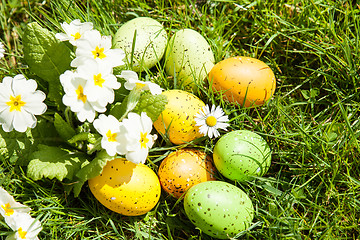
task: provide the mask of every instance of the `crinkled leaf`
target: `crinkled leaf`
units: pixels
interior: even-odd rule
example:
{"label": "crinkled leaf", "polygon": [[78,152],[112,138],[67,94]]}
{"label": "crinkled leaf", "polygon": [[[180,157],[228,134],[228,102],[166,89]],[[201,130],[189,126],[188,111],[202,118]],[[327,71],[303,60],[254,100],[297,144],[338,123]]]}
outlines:
{"label": "crinkled leaf", "polygon": [[86,141],[93,144],[95,143],[97,138],[95,134],[88,132],[82,132],[75,135],[67,141],[69,141],[69,143],[75,143],[81,141]]}
{"label": "crinkled leaf", "polygon": [[54,125],[56,129],[56,130],[63,139],[67,141],[68,140],[73,137],[76,133],[76,131],[71,127],[69,123],[64,120],[58,113],[55,113],[54,118]]}
{"label": "crinkled leaf", "polygon": [[139,102],[135,108],[134,108],[133,112],[140,114],[142,113],[140,112],[146,112],[148,116],[152,119],[153,122],[156,121],[159,116],[164,109],[168,101],[166,96],[161,94],[157,95],[153,95],[149,93],[148,93],[141,95]]}
{"label": "crinkled leaf", "polygon": [[74,175],[75,175],[87,160],[87,155],[82,153],[76,152],[75,153],[67,149],[59,147],[53,147],[45,145],[39,145],[38,148],[39,150],[33,153],[31,157],[32,159],[29,163],[27,170],[27,176],[35,180],[39,180],[45,178],[53,179],[55,178],[61,181],[66,178],[72,180]]}
{"label": "crinkled leaf", "polygon": [[17,131],[8,132],[4,132],[0,126],[0,153],[2,157],[11,159],[19,165],[27,165],[29,160],[29,156],[35,151],[37,150],[37,145],[43,143],[50,145],[57,145],[63,141],[58,135],[54,127],[54,125],[46,121],[39,120],[36,127],[32,129],[29,128],[25,133],[15,132]]}
{"label": "crinkled leaf", "polygon": [[79,194],[84,183],[88,180],[97,176],[101,174],[105,165],[106,165],[108,161],[110,161],[114,159],[114,157],[110,156],[105,152],[107,151],[100,151],[95,158],[91,162],[80,169],[76,174],[76,180],[77,180],[73,186],[74,195],[76,198]]}
{"label": "crinkled leaf", "polygon": [[62,88],[58,77],[67,70],[70,69],[71,55],[70,56],[71,51],[66,45],[66,44],[56,39],[54,33],[53,33],[46,29],[41,27],[37,22],[28,23],[24,33],[23,38],[24,54],[24,58],[31,71],[44,80],[48,82],[49,86],[49,90],[48,97],[60,105],[62,102]]}

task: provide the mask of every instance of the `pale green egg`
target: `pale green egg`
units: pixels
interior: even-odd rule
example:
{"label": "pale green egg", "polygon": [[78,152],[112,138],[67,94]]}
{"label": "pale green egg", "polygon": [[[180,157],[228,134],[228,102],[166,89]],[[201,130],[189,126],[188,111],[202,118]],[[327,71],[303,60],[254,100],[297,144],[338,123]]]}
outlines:
{"label": "pale green egg", "polygon": [[263,137],[253,132],[246,130],[236,130],[228,133],[222,136],[215,145],[213,152],[213,157],[214,163],[219,172],[226,177],[232,180],[242,181],[251,179],[252,176],[263,176],[269,169],[271,162],[271,149]]}
{"label": "pale green egg", "polygon": [[180,85],[184,86],[186,88],[191,88],[196,86],[196,83],[201,85],[213,66],[215,61],[213,52],[208,42],[201,34],[194,30],[190,29],[183,29],[176,32],[170,39],[165,55],[165,67],[166,73],[176,78]]}
{"label": "pale green egg", "polygon": [[190,188],[186,194],[184,200],[184,209],[186,214],[193,224],[199,228],[205,233],[215,238],[222,239],[228,239],[247,229],[251,225],[254,215],[254,208],[251,200],[247,194],[237,187],[226,182],[218,181],[206,181],[198,184]]}
{"label": "pale green egg", "polygon": [[[133,59],[132,65],[133,65],[132,70],[139,72],[152,67],[161,60],[164,54],[168,39],[167,34],[162,24],[154,19],[147,17],[138,17],[127,22],[120,27],[116,33],[113,40],[113,48],[119,48],[125,51],[126,55],[126,60],[129,65],[131,64],[131,59]],[[134,51],[132,56],[132,51],[134,40],[135,39]]]}

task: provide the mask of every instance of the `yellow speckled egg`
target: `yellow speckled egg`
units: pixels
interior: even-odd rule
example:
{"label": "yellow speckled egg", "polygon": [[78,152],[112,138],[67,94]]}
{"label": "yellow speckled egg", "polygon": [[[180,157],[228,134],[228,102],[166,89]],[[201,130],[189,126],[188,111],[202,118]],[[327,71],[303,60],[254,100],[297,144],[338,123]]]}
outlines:
{"label": "yellow speckled egg", "polygon": [[158,177],[155,172],[144,164],[135,164],[122,158],[117,158],[108,162],[100,175],[88,181],[90,189],[96,199],[106,207],[115,212],[128,216],[136,216],[144,214],[148,212],[156,205],[159,200],[161,192],[161,188]]}
{"label": "yellow speckled egg", "polygon": [[233,103],[237,103],[246,106],[244,107],[258,106],[263,104],[273,96],[276,86],[276,80],[273,72],[267,64],[257,59],[249,57],[238,56],[226,59],[219,62],[212,68],[209,74],[209,80],[214,91],[223,93],[224,98]]}
{"label": "yellow speckled egg", "polygon": [[168,90],[161,93],[166,96],[167,96],[168,100],[164,110],[160,115],[156,121],[154,122],[154,126],[157,131],[162,134],[168,134],[169,138],[172,143],[177,145],[186,143],[198,138],[202,136],[199,132],[199,128],[195,125],[196,123],[194,119],[195,115],[200,111],[203,106],[206,104],[196,96],[188,92],[181,90]]}
{"label": "yellow speckled egg", "polygon": [[215,175],[216,169],[212,163],[211,157],[207,155],[204,151],[193,149],[186,148],[170,153],[161,163],[158,172],[158,174],[162,188],[168,193],[174,197],[179,198],[191,187],[199,183],[212,180],[216,180]]}

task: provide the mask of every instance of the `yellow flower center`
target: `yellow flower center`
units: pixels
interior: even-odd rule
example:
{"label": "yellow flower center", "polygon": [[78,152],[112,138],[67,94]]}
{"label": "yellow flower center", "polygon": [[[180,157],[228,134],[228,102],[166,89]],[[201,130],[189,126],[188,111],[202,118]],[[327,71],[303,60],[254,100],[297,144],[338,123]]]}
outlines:
{"label": "yellow flower center", "polygon": [[102,87],[102,85],[105,81],[102,77],[100,72],[98,75],[94,75],[94,84],[97,86]]}
{"label": "yellow flower center", "polygon": [[93,50],[92,53],[94,57],[94,59],[98,58],[102,59],[106,57],[106,55],[104,53],[104,48],[99,48],[97,45],[94,52]]}
{"label": "yellow flower center", "polygon": [[139,141],[141,145],[141,148],[146,148],[146,144],[150,141],[149,140],[147,137],[147,132],[144,133],[140,132],[141,136],[140,141]]}
{"label": "yellow flower center", "polygon": [[70,35],[75,38],[73,39],[76,40],[77,40],[81,38],[81,34],[79,32],[75,32],[77,33]]}
{"label": "yellow flower center", "polygon": [[141,90],[142,88],[146,86],[146,84],[137,82],[136,84],[136,88]]}
{"label": "yellow flower center", "polygon": [[21,226],[18,230],[18,233],[21,239],[26,239],[26,236],[27,232],[22,230]]}
{"label": "yellow flower center", "polygon": [[208,116],[206,119],[206,124],[210,127],[212,127],[216,125],[217,123],[217,119],[213,116]]}
{"label": "yellow flower center", "polygon": [[106,134],[107,137],[109,142],[115,142],[116,140],[117,133],[116,135],[116,133],[112,133],[111,130],[108,130],[108,132]]}
{"label": "yellow flower center", "polygon": [[14,212],[14,211],[11,207],[10,203],[6,203],[8,204],[2,205],[1,206],[5,212],[6,217],[7,216],[11,216]]}
{"label": "yellow flower center", "polygon": [[87,98],[86,94],[85,96],[83,92],[83,88],[80,84],[78,88],[76,91],[78,97],[76,98],[79,100],[83,101],[83,103],[85,103],[87,99]]}
{"label": "yellow flower center", "polygon": [[21,107],[25,105],[26,103],[21,100],[21,95],[19,95],[15,97],[11,96],[10,97],[10,101],[5,103],[9,106],[10,106],[10,112],[15,111],[13,110],[20,111],[21,111]]}

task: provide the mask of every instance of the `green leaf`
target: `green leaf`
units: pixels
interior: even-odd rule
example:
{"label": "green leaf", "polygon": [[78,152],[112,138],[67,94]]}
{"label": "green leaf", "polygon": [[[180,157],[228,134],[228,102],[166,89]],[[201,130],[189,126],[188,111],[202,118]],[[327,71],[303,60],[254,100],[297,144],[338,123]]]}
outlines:
{"label": "green leaf", "polygon": [[44,80],[48,82],[49,86],[49,92],[48,97],[60,105],[62,102],[62,87],[59,80],[59,76],[64,72],[70,68],[71,56],[71,51],[65,44],[56,39],[54,34],[48,30],[42,27],[36,22],[28,23],[24,33],[23,38],[24,54],[24,58],[31,71]]}
{"label": "green leaf", "polygon": [[157,95],[153,95],[149,93],[148,93],[141,95],[139,102],[135,108],[134,108],[133,112],[140,114],[142,113],[140,112],[146,112],[148,116],[152,119],[153,122],[156,121],[159,116],[164,109],[168,101],[166,96],[161,94]]}
{"label": "green leaf", "polygon": [[113,160],[114,158],[113,156],[109,156],[104,150],[99,152],[98,152],[97,156],[88,164],[83,167],[77,172],[76,176],[76,180],[77,180],[73,186],[74,188],[74,195],[76,198],[79,194],[83,185],[86,181],[99,175],[102,173],[104,167],[107,163],[109,161]]}
{"label": "green leaf", "polygon": [[72,180],[74,175],[76,174],[84,163],[87,162],[87,155],[82,153],[75,152],[59,147],[55,147],[44,145],[39,145],[37,149],[40,149],[32,154],[32,159],[29,163],[27,171],[27,176],[35,180],[39,180],[45,178],[53,179],[55,178],[61,181],[66,178]]}
{"label": "green leaf", "polygon": [[88,132],[82,132],[80,133],[75,135],[67,141],[69,141],[69,143],[75,143],[81,141],[86,141],[92,144],[94,144],[95,143],[97,138],[95,134]]}
{"label": "green leaf", "polygon": [[8,132],[4,132],[0,127],[0,155],[5,158],[9,158],[13,159],[16,164],[24,166],[28,164],[29,158],[32,153],[37,150],[37,144],[57,145],[63,141],[58,135],[55,129],[53,124],[42,120],[38,120],[36,128],[31,129],[29,128],[25,133],[15,132],[17,131]]}
{"label": "green leaf", "polygon": [[67,141],[68,140],[73,137],[76,133],[76,131],[71,127],[69,123],[64,120],[58,113],[55,113],[54,118],[55,116],[54,125],[56,129],[56,130],[63,139]]}

